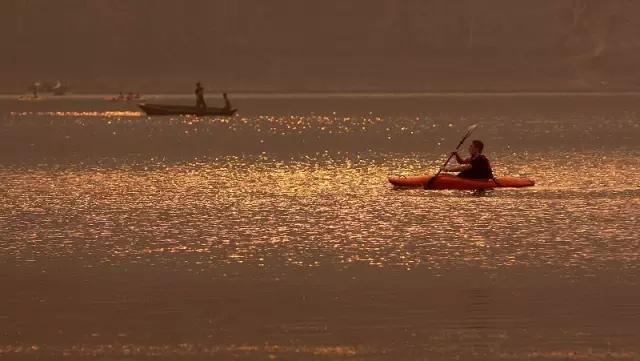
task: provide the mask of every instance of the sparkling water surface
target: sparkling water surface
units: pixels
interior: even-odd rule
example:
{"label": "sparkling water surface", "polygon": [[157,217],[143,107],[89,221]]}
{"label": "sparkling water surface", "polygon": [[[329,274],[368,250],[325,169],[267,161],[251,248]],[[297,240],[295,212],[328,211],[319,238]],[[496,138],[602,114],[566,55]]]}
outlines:
{"label": "sparkling water surface", "polygon": [[[358,96],[335,95],[244,95],[232,99],[241,112],[233,118],[146,117],[131,104],[110,103],[94,96],[22,102],[6,97],[0,100],[0,277],[7,295],[0,303],[0,356],[18,359],[199,359],[203,357],[246,359],[588,359],[637,360],[640,356],[640,147],[640,95],[447,95],[429,94]],[[535,188],[494,190],[482,196],[457,191],[394,190],[386,180],[388,175],[433,173],[470,124],[480,123],[474,137],[484,140],[496,174],[526,176],[536,180]],[[156,102],[190,102],[184,97],[157,96]]]}

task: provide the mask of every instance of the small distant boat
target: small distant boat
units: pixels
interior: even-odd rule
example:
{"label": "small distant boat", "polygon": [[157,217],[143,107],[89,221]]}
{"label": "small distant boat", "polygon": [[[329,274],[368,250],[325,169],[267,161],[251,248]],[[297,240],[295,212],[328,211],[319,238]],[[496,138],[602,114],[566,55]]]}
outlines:
{"label": "small distant boat", "polygon": [[105,97],[104,99],[105,101],[114,102],[136,102],[143,101],[146,99],[143,97],[132,98],[112,97]]}
{"label": "small distant boat", "polygon": [[69,85],[64,85],[59,81],[57,81],[56,84],[51,87],[50,86],[50,90],[54,96],[61,96],[66,94],[70,89]]}
{"label": "small distant boat", "polygon": [[137,101],[137,102],[146,100],[145,99],[144,97],[143,97],[138,93],[135,94],[131,92],[126,95],[122,93],[121,93],[117,96],[104,98],[104,100],[112,102],[132,102]]}
{"label": "small distant boat", "polygon": [[29,92],[50,93],[55,96],[60,96],[65,95],[71,90],[71,86],[67,83],[63,83],[58,80],[54,83],[48,82],[46,81],[42,83],[38,81],[34,83],[27,88]]}
{"label": "small distant boat", "polygon": [[169,105],[153,104],[141,103],[137,105],[149,116],[156,115],[187,115],[210,116],[233,116],[237,111],[237,109],[218,108],[214,107],[201,108],[196,106],[176,105]]}
{"label": "small distant boat", "polygon": [[51,93],[55,96],[60,96],[67,95],[70,89],[70,87],[66,86],[62,86],[60,87],[53,87]]}
{"label": "small distant boat", "polygon": [[16,98],[20,101],[35,101],[42,100],[43,98],[39,96],[29,95],[23,95]]}

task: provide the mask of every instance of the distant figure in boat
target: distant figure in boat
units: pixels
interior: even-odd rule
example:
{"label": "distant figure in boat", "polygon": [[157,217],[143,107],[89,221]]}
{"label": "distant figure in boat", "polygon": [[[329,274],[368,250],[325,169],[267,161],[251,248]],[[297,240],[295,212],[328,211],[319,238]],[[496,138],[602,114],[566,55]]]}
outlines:
{"label": "distant figure in boat", "polygon": [[459,165],[443,167],[442,172],[459,172],[458,177],[473,179],[492,179],[494,178],[491,166],[489,160],[482,154],[484,146],[483,142],[479,140],[473,140],[470,145],[469,148],[470,157],[465,159],[461,158],[457,151],[452,153]]}
{"label": "distant figure in boat", "polygon": [[32,90],[33,96],[33,98],[37,98],[39,97],[38,92],[39,89],[41,84],[39,83],[41,82],[35,82],[33,86],[33,92]]}
{"label": "distant figure in boat", "polygon": [[196,107],[205,109],[207,108],[206,104],[204,100],[204,89],[199,81],[196,85],[195,93],[196,97]]}
{"label": "distant figure in boat", "polygon": [[224,101],[225,104],[223,109],[228,111],[229,110],[232,108],[231,104],[228,98],[227,93],[223,93],[223,97]]}

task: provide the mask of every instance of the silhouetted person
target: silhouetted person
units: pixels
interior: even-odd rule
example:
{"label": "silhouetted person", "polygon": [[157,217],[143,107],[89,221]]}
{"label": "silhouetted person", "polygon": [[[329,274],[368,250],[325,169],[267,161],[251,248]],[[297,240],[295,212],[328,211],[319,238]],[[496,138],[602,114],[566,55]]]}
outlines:
{"label": "silhouetted person", "polygon": [[223,109],[226,110],[230,110],[232,107],[227,95],[227,93],[223,93],[223,96],[225,104]]}
{"label": "silhouetted person", "polygon": [[457,176],[464,178],[475,179],[492,179],[494,178],[489,160],[482,154],[484,146],[483,142],[479,140],[473,140],[469,147],[470,158],[462,159],[459,155],[457,151],[452,153],[460,165],[444,167],[441,171],[448,172],[459,172]]}
{"label": "silhouetted person", "polygon": [[39,97],[38,92],[39,88],[41,84],[39,82],[35,82],[33,86],[33,92],[32,90],[33,96],[33,98],[37,98]]}
{"label": "silhouetted person", "polygon": [[199,82],[196,85],[195,93],[196,97],[196,107],[201,108],[207,108],[206,104],[204,100],[204,89]]}

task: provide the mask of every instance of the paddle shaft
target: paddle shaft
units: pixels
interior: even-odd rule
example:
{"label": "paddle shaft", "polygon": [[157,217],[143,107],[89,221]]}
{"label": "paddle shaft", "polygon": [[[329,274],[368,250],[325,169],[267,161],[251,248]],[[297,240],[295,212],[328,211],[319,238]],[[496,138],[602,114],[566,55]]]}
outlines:
{"label": "paddle shaft", "polygon": [[[442,168],[440,168],[437,173],[436,176],[440,174],[443,168],[447,166],[447,165],[453,157],[454,155],[453,153],[449,155]],[[466,139],[467,139],[471,132],[468,132],[465,136],[459,143],[456,148],[456,151],[458,151]]]}
{"label": "paddle shaft", "polygon": [[[441,167],[435,175],[428,180],[424,188],[426,189],[430,188],[431,185],[435,178],[441,173],[443,168],[445,168],[450,161],[454,154],[453,153],[449,155],[449,156],[442,167]],[[464,136],[460,141],[455,150],[458,151],[462,145],[470,135],[474,129],[475,129],[476,125],[472,125]]]}

